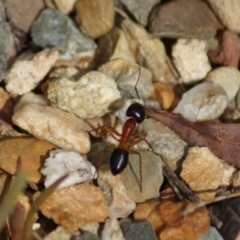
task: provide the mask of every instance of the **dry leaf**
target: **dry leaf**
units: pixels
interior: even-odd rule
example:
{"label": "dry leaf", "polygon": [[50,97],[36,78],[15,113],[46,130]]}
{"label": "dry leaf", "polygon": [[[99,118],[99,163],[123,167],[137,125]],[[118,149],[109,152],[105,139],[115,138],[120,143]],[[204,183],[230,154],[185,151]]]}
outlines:
{"label": "dry leaf", "polygon": [[[109,211],[106,200],[101,189],[89,183],[82,183],[82,184],[71,186],[60,190],[55,192],[48,198],[46,200],[40,208],[40,209],[45,216],[52,219],[57,223],[69,230],[76,230],[88,223],[97,222],[104,222],[108,215],[108,211]],[[38,193],[33,197],[36,198]]]}
{"label": "dry leaf", "polygon": [[[152,224],[155,230],[159,235],[159,239],[164,240],[195,240],[203,235],[208,232],[210,225],[210,220],[207,209],[203,207],[195,209],[194,207],[197,206],[197,203],[185,202],[178,202],[164,201],[162,202],[152,201],[148,203],[143,203],[138,205],[134,213],[134,219],[139,220],[148,219]],[[189,213],[185,215],[186,210],[193,209],[195,211],[189,211]]]}
{"label": "dry leaf", "polygon": [[217,122],[208,123],[196,122],[194,123],[189,121],[178,115],[169,112],[153,109],[146,106],[146,112],[148,116],[153,118],[161,122],[170,128],[174,131],[184,140],[190,145],[199,146],[205,146],[209,148],[216,156],[236,166],[240,166],[240,141],[239,128],[238,124],[216,123]]}
{"label": "dry leaf", "polygon": [[10,174],[14,175],[20,170],[26,171],[29,175],[27,180],[31,182],[38,183],[41,179],[42,175],[39,171],[43,165],[44,161],[47,157],[49,152],[57,147],[51,143],[46,141],[31,137],[16,137],[12,138],[5,138],[0,140],[0,150],[1,154],[0,159],[0,168]]}

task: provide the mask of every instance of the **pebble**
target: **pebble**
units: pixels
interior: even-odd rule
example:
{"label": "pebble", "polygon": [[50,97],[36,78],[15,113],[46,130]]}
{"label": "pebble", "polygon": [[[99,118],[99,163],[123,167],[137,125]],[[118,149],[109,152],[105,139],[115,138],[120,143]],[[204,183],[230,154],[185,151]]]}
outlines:
{"label": "pebble", "polygon": [[8,64],[7,63],[11,60],[9,59],[15,58],[16,52],[15,46],[14,37],[11,31],[11,28],[9,24],[6,20],[6,12],[3,1],[1,1],[0,4],[0,27],[1,31],[0,32],[1,36],[0,41],[0,53],[1,51],[0,58],[0,81],[2,81],[5,77],[5,72],[7,68]]}
{"label": "pebble", "polygon": [[107,240],[125,240],[125,238],[124,237],[118,221],[115,219],[110,219],[112,218],[108,219],[105,222],[103,230],[101,234],[102,239]]}
{"label": "pebble", "polygon": [[210,227],[209,231],[208,232],[208,233],[203,236],[199,238],[196,239],[198,240],[224,240],[222,236],[220,234],[215,227]]}
{"label": "pebble", "polygon": [[[101,190],[97,187],[89,183],[83,183],[81,184],[72,186],[56,191],[49,196],[40,207],[41,212],[47,217],[54,220],[55,223],[59,224],[68,230],[76,230],[89,223],[98,222],[104,222],[108,215],[108,209],[107,202]],[[39,196],[39,192],[34,195],[34,200]]]}
{"label": "pebble", "polygon": [[44,48],[49,47],[60,47],[61,51],[61,58],[68,59],[72,57],[76,57],[78,58],[82,56],[84,57],[88,56],[93,57],[94,53],[97,46],[96,46],[95,42],[80,31],[77,28],[71,19],[67,16],[61,12],[55,9],[44,9],[34,23],[31,28],[31,34],[33,41],[35,44]]}
{"label": "pebble", "polygon": [[116,59],[111,61],[110,61],[100,67],[98,70],[109,77],[114,79],[117,83],[117,85],[122,97],[127,98],[138,98],[135,87],[136,86],[140,98],[145,99],[149,98],[154,90],[152,84],[152,73],[147,69],[138,65],[138,64],[121,59]]}
{"label": "pebble", "polygon": [[97,38],[108,32],[113,26],[114,24],[115,11],[114,10],[114,4],[112,0],[89,0],[87,1],[77,1],[75,6],[77,14],[76,18],[80,25],[81,29],[89,36],[93,38]]}
{"label": "pebble", "polygon": [[[125,169],[120,175],[123,182],[127,191],[127,196],[135,202],[137,203],[146,201],[148,199],[159,197],[159,191],[161,186],[163,182],[162,167],[162,161],[160,157],[151,152],[145,151],[141,151],[137,150],[141,157],[142,163],[142,192],[140,192],[140,188],[139,184],[140,180],[140,173],[139,156],[136,154],[129,154],[129,163]],[[130,166],[131,163],[131,168]]]}
{"label": "pebble", "polygon": [[13,0],[15,1],[9,0],[3,1],[7,11],[7,13],[14,25],[14,26],[23,31],[25,32],[23,33],[28,33],[29,30],[36,17],[37,17],[39,13],[44,7],[44,1],[40,0],[36,1],[34,1],[34,5],[32,1],[33,0],[25,0],[24,5],[21,0]]}
{"label": "pebble", "polygon": [[183,180],[188,184],[192,191],[194,191],[199,198],[204,201],[213,200],[215,196],[217,188],[220,186],[223,175],[224,170],[224,166],[220,161],[208,148],[204,147],[193,147],[190,148],[184,161],[183,161],[181,174],[180,175]]}
{"label": "pebble", "polygon": [[144,26],[147,26],[148,22],[148,18],[150,13],[155,5],[160,3],[162,1],[156,0],[147,0],[149,1],[141,0],[121,0],[121,2],[130,12],[139,23]]}
{"label": "pebble", "polygon": [[45,5],[46,4],[48,8],[56,8],[62,12],[67,15],[68,14],[73,10],[76,2],[76,0],[67,0],[69,1],[61,0],[55,0],[54,3],[51,1],[45,1]]}
{"label": "pebble", "polygon": [[151,96],[150,95],[150,99],[157,101],[163,110],[169,110],[169,109],[174,107],[179,102],[179,98],[175,92],[174,89],[174,87],[168,84],[159,82],[156,82],[153,84],[154,90]]}
{"label": "pebble", "polygon": [[218,29],[220,25],[212,12],[206,4],[201,1],[195,0],[187,1],[189,0],[179,0],[166,3],[159,6],[154,10],[150,16],[149,21],[149,31],[155,35],[160,37],[181,38],[188,38],[205,39],[210,38],[215,36]]}
{"label": "pebble", "polygon": [[21,161],[21,168],[29,173],[27,179],[29,182],[36,183],[42,182],[43,178],[39,170],[40,170],[44,163],[43,159],[47,158],[49,151],[57,148],[58,147],[49,142],[31,137],[18,137],[16,138],[11,138],[1,139],[0,144],[1,155],[0,160],[0,168],[9,174],[14,175],[18,172],[19,168],[19,161]]}
{"label": "pebble", "polygon": [[240,186],[240,171],[237,171],[233,179],[233,187],[235,188],[239,188]]}
{"label": "pebble", "polygon": [[37,54],[30,60],[22,60],[16,61],[6,75],[5,79],[6,83],[6,87],[7,91],[13,94],[21,95],[30,91],[33,90],[46,75],[54,64],[59,58],[59,54],[57,49],[46,49]]}
{"label": "pebble", "polygon": [[44,236],[44,240],[70,240],[75,239],[75,237],[72,232],[67,230],[64,228],[60,226],[58,226],[55,230],[51,232],[45,237]]}
{"label": "pebble", "polygon": [[224,30],[218,37],[218,43],[219,41],[218,47],[214,49],[210,49],[210,51],[208,51],[208,55],[211,62],[220,65],[230,66],[238,68],[239,61],[240,57],[240,39],[237,33],[233,32],[229,30]]}
{"label": "pebble", "polygon": [[227,28],[238,33],[240,33],[240,2],[237,0],[230,0],[226,1],[222,0],[207,0],[207,1],[210,5],[215,13],[218,17],[219,19],[224,25]]}
{"label": "pebble", "polygon": [[156,235],[152,225],[148,220],[144,220],[144,221],[135,222],[130,225],[126,232],[123,231],[125,239],[126,240],[156,240]]}
{"label": "pebble", "polygon": [[226,162],[227,161],[222,161],[223,165],[223,175],[221,180],[220,187],[230,187],[228,186],[232,185],[233,181],[233,175],[234,177],[237,171],[237,169],[231,165]]}
{"label": "pebble", "polygon": [[47,188],[57,180],[68,173],[70,175],[64,181],[60,183],[56,189],[57,190],[79,183],[85,182],[89,182],[95,178],[96,180],[97,176],[95,167],[91,165],[91,163],[87,161],[85,156],[83,156],[76,152],[59,149],[50,152],[49,157],[45,161],[43,168],[41,169],[41,173],[45,176],[45,180],[44,184],[46,188]]}
{"label": "pebble", "polygon": [[152,72],[154,81],[171,82],[176,83],[176,80],[172,73],[167,61],[168,61],[164,44],[158,39],[147,33],[145,29],[128,19],[124,19],[121,26],[126,36],[131,50],[136,60],[139,64],[144,66]]}
{"label": "pebble", "polygon": [[[83,231],[83,233],[79,236],[73,237],[72,236],[70,240],[100,240],[100,238],[93,234],[87,231]],[[56,239],[56,240],[60,240],[58,239],[60,238]]]}
{"label": "pebble", "polygon": [[121,180],[120,175],[113,176],[109,168],[109,165],[103,164],[98,170],[98,178],[97,180],[98,184],[103,191],[105,196],[108,201],[109,205],[109,216],[111,219],[124,218],[128,217],[134,210],[136,206],[135,202],[132,201],[129,197],[127,193],[126,189]]}
{"label": "pebble", "polygon": [[97,65],[99,66],[102,64],[115,59],[120,59],[132,62],[134,63],[135,59],[130,49],[125,33],[120,29],[115,27],[106,34],[105,34],[99,39],[98,43],[98,47],[96,51],[96,55],[95,60]]}
{"label": "pebble", "polygon": [[184,155],[185,150],[187,146],[186,142],[181,139],[176,133],[169,128],[163,124],[159,122],[149,118],[150,119],[145,119],[144,122],[139,125],[139,131],[143,131],[147,133],[146,139],[150,144],[154,150],[160,157],[162,156],[168,163],[168,164],[172,170],[176,170],[178,162]]}
{"label": "pebble", "polygon": [[110,105],[121,98],[120,93],[117,88],[117,85],[113,79],[99,72],[95,71],[91,71],[86,74],[78,79],[76,82],[71,79],[63,78],[55,79],[49,82],[45,94],[52,106],[55,106],[63,110],[73,113],[82,118],[87,119],[85,118],[101,117],[110,111],[109,109]]}
{"label": "pebble", "polygon": [[206,51],[206,47],[207,43],[203,40],[193,39],[178,39],[176,44],[173,47],[172,52],[173,62],[180,74],[182,82],[187,84],[191,83],[196,82],[204,78],[211,69],[211,66],[208,60],[208,57]]}
{"label": "pebble", "polygon": [[199,84],[194,87],[188,91],[183,95],[181,100],[173,112],[181,114],[185,118],[192,122],[199,121],[204,121],[208,120],[217,119],[224,111],[227,106],[229,100],[226,91],[218,84],[210,82],[206,82]]}
{"label": "pebble", "polygon": [[[82,119],[78,118],[73,114],[65,112],[59,109],[47,106],[44,106],[36,104],[29,104],[16,111],[12,118],[13,123],[40,139],[43,139],[53,143],[59,147],[79,152],[84,153],[88,152],[90,148],[90,143],[88,134],[82,130],[84,128],[85,124]],[[82,121],[82,128],[81,130],[79,126]],[[79,128],[76,131],[76,126]]]}
{"label": "pebble", "polygon": [[240,73],[238,69],[234,67],[219,67],[219,68],[215,70],[210,72],[206,78],[205,81],[209,81],[212,82],[217,83],[223,87],[223,88],[226,92],[228,96],[228,99],[231,100],[235,97],[239,90],[240,82]]}

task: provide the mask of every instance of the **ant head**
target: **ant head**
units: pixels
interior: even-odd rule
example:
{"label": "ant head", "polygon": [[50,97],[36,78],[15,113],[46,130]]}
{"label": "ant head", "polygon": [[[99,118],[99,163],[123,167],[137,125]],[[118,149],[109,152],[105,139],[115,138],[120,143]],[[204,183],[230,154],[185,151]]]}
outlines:
{"label": "ant head", "polygon": [[135,119],[135,120],[138,124],[143,122],[146,116],[145,110],[143,106],[143,105],[139,104],[141,103],[136,102],[132,104],[128,107],[128,108],[126,112],[126,115],[129,117],[131,117]]}

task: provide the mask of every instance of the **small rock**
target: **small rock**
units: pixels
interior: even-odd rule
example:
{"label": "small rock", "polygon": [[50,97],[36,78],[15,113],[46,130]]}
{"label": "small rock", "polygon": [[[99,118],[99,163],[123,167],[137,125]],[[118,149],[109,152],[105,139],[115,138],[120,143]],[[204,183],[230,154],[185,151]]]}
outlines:
{"label": "small rock", "polygon": [[120,59],[132,62],[135,62],[135,59],[131,51],[125,34],[121,29],[117,28],[114,28],[111,30],[106,34],[101,37],[98,42],[98,48],[96,52],[96,56],[95,60],[98,66],[109,61],[116,59]]}
{"label": "small rock", "polygon": [[57,148],[56,146],[46,141],[30,137],[17,137],[13,138],[9,138],[3,139],[0,142],[1,157],[0,160],[0,168],[6,172],[12,175],[16,174],[19,170],[19,166],[23,171],[25,171],[29,174],[27,179],[29,182],[38,183],[42,181],[42,176],[39,171],[44,163],[43,159],[45,159],[48,155],[49,151]]}
{"label": "small rock", "polygon": [[113,26],[114,24],[114,20],[115,14],[113,1],[111,0],[89,0],[87,1],[77,1],[75,8],[76,8],[77,15],[77,19],[80,25],[80,26],[86,34],[93,38],[97,38],[108,32]]}
{"label": "small rock", "polygon": [[109,112],[109,106],[115,101],[121,98],[120,94],[117,88],[115,81],[111,78],[99,72],[95,71],[91,71],[86,74],[76,81],[76,82],[71,79],[64,78],[56,79],[50,82],[49,81],[47,92],[45,93],[47,97],[51,103],[51,105],[56,106],[61,109],[75,114],[80,117],[85,118],[101,117],[102,116]]}
{"label": "small rock", "polygon": [[239,188],[240,186],[240,171],[237,171],[236,175],[234,176],[233,183],[233,187],[235,188]]}
{"label": "small rock", "polygon": [[[78,118],[73,114],[65,112],[59,109],[47,106],[44,106],[36,104],[28,104],[20,109],[13,115],[12,120],[16,125],[24,129],[30,133],[38,138],[46,140],[55,144],[61,148],[77,151],[81,153],[85,153],[89,151],[90,147],[90,143],[88,134],[82,130],[85,126],[85,124],[82,119]],[[79,128],[81,124],[82,128]]]}
{"label": "small rock", "polygon": [[62,12],[63,13],[67,15],[68,14],[74,9],[75,4],[77,0],[67,0],[69,1],[61,0],[54,0],[54,5],[53,2],[50,0],[46,0],[45,3],[46,4],[48,8],[56,8]]}
{"label": "small rock", "polygon": [[208,232],[208,233],[201,237],[196,240],[224,240],[222,236],[220,234],[215,227],[210,227],[210,228]]}
{"label": "small rock", "polygon": [[218,64],[222,64],[226,66],[230,66],[238,68],[240,56],[240,39],[238,35],[234,32],[227,30],[226,30],[221,33],[222,34],[218,37],[219,45],[217,49],[213,49],[208,52],[209,59],[214,63]]}
{"label": "small rock", "polygon": [[49,156],[45,161],[43,168],[42,167],[41,172],[46,178],[44,184],[46,188],[48,187],[64,175],[69,174],[69,176],[64,181],[60,183],[56,189],[57,190],[73,185],[77,183],[88,182],[97,177],[96,171],[95,167],[91,165],[91,163],[86,160],[86,157],[82,156],[78,153],[71,151],[58,149],[50,152]]}
{"label": "small rock", "polygon": [[59,54],[57,49],[46,49],[41,52],[35,55],[32,60],[22,60],[16,61],[7,74],[5,78],[6,82],[6,90],[13,94],[18,94],[20,95],[28,92],[34,89],[38,84],[45,76],[53,65],[59,58]]}
{"label": "small rock", "polygon": [[128,196],[126,189],[121,180],[120,175],[114,176],[111,173],[108,165],[105,164],[100,167],[98,171],[98,184],[101,188],[103,191],[105,196],[109,203],[109,216],[111,219],[124,218],[129,216],[134,210],[136,206],[136,205]]}
{"label": "small rock", "polygon": [[69,231],[64,228],[60,226],[58,226],[55,230],[50,233],[45,237],[44,236],[44,240],[70,240],[75,239],[75,237],[72,231]]}
{"label": "small rock", "polygon": [[156,0],[147,0],[149,1],[141,0],[121,0],[122,4],[124,4],[126,7],[140,24],[144,26],[147,26],[148,22],[148,18],[149,14],[155,5],[160,3],[162,1]]}
{"label": "small rock", "polygon": [[[47,217],[53,219],[55,223],[59,224],[69,230],[76,230],[80,228],[88,223],[95,222],[104,222],[108,215],[108,208],[106,200],[101,190],[97,187],[89,183],[84,183],[72,186],[56,191],[49,196],[40,207],[41,212]],[[35,200],[39,195],[38,193],[34,195]]]}
{"label": "small rock", "polygon": [[70,57],[74,57],[78,58],[82,57],[86,57],[86,53],[89,56],[93,56],[96,48],[97,47],[94,41],[79,31],[71,19],[67,16],[61,12],[55,9],[44,9],[38,17],[32,26],[31,31],[31,35],[34,43],[44,48],[49,47],[61,47],[61,55],[65,55],[65,59]]}
{"label": "small rock", "polygon": [[189,149],[189,150],[185,160],[183,161],[181,174],[180,175],[201,200],[206,201],[214,199],[216,192],[217,188],[220,186],[223,175],[224,169],[223,164],[219,160],[208,148],[204,147],[193,147]]}
{"label": "small rock", "polygon": [[181,100],[173,112],[181,114],[185,118],[192,122],[199,121],[204,121],[208,120],[217,119],[224,111],[227,106],[229,100],[226,92],[219,84],[208,82],[204,82],[194,87],[183,95]]}
{"label": "small rock", "polygon": [[93,234],[93,235],[98,236],[99,228],[100,224],[96,222],[94,223],[89,223],[85,225],[82,227],[81,228],[82,231]]}
{"label": "small rock", "polygon": [[162,108],[162,109],[167,110],[168,110],[174,106],[176,105],[179,100],[179,98],[176,94],[174,90],[173,86],[172,86],[168,84],[159,82],[155,82],[153,85],[154,87],[154,91],[152,94],[150,98],[153,100],[157,101]]}
{"label": "small rock", "polygon": [[207,0],[208,4],[209,3],[213,10],[220,20],[225,26],[227,28],[238,33],[240,33],[240,2],[237,0],[231,0],[227,1],[221,0],[215,1],[217,0]]}
{"label": "small rock", "polygon": [[176,80],[171,71],[167,61],[167,57],[164,45],[160,40],[147,33],[145,29],[126,18],[122,23],[122,28],[128,40],[129,45],[131,50],[134,55],[136,60],[139,64],[144,66],[152,72],[154,81],[171,82],[176,83]]}
{"label": "small rock", "polygon": [[194,39],[178,39],[176,44],[173,47],[172,51],[173,61],[175,65],[181,76],[181,81],[184,83],[192,83],[200,80],[204,78],[211,69],[211,68],[206,52],[206,42],[202,40]]}
{"label": "small rock", "polygon": [[145,119],[144,122],[139,125],[139,131],[143,131],[147,133],[146,139],[150,144],[156,153],[157,153],[165,159],[168,163],[172,170],[175,170],[177,167],[177,162],[183,157],[187,144],[173,131],[169,128],[163,124],[154,120],[155,119]]}
{"label": "small rock", "polygon": [[125,239],[121,230],[119,223],[116,219],[110,219],[112,218],[106,220],[106,221],[101,235],[102,239],[107,240],[125,240]]}
{"label": "small rock", "polygon": [[4,2],[7,12],[7,13],[14,25],[14,26],[23,31],[26,33],[28,33],[31,26],[33,22],[38,15],[40,11],[44,8],[44,1],[40,0],[34,0],[36,1],[29,0],[25,0],[24,3],[20,0],[6,0]]}
{"label": "small rock", "polygon": [[138,65],[138,64],[124,60],[120,59],[117,59],[110,61],[100,67],[98,70],[109,77],[114,79],[117,83],[118,88],[123,98],[138,98],[135,87],[136,86],[138,93],[140,98],[144,99],[149,98],[153,91],[152,80],[152,73],[147,69]]}
{"label": "small rock", "polygon": [[225,161],[222,161],[223,165],[223,175],[221,181],[220,187],[230,187],[228,186],[232,185],[233,181],[233,177],[235,174],[237,170],[236,168],[229,164]]}
{"label": "small rock", "polygon": [[21,108],[29,104],[34,103],[39,104],[37,105],[42,105],[46,106],[48,105],[46,100],[43,95],[32,93],[34,92],[29,92],[25,94],[24,94],[17,103],[14,107],[14,113],[18,111]]}
{"label": "small rock", "polygon": [[163,37],[180,38],[187,38],[206,39],[215,36],[217,30],[220,26],[216,18],[212,12],[204,2],[196,0],[187,1],[189,0],[179,0],[177,1],[173,1],[169,3],[163,4],[157,7],[152,13],[149,20],[149,24],[150,32],[157,36]]}
{"label": "small rock", "polygon": [[239,90],[240,82],[240,73],[238,69],[234,67],[221,67],[211,72],[210,72],[206,78],[205,80],[208,81],[212,82],[217,83],[223,87],[226,92],[228,96],[229,101],[230,100],[234,99],[234,98]]}
{"label": "small rock", "polygon": [[[100,238],[93,234],[87,231],[83,231],[83,233],[79,236],[73,237],[72,236],[70,240],[100,240]],[[58,240],[60,239],[55,239]]]}

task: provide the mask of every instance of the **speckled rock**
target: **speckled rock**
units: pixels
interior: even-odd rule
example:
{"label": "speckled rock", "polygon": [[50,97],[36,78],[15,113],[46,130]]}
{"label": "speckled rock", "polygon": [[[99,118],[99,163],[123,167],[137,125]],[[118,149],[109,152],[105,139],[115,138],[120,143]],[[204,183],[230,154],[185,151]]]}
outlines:
{"label": "speckled rock", "polygon": [[126,36],[131,50],[134,55],[136,60],[139,64],[144,66],[152,72],[153,76],[153,80],[167,82],[177,82],[171,71],[169,66],[167,62],[167,57],[164,45],[160,40],[147,33],[145,29],[141,26],[136,24],[129,19],[125,19],[122,23],[122,28]]}
{"label": "speckled rock", "polygon": [[208,60],[208,59],[206,51],[206,42],[202,40],[194,39],[178,39],[177,43],[173,46],[172,52],[173,60],[174,63],[181,76],[181,81],[184,83],[192,83],[200,80],[204,78],[211,69],[211,66]]}
{"label": "speckled rock", "polygon": [[34,89],[38,84],[45,76],[59,57],[58,49],[46,49],[41,52],[35,55],[32,60],[22,60],[16,61],[8,73],[7,73],[5,78],[6,82],[6,90],[13,94],[17,94],[21,95],[30,91]]}
{"label": "speckled rock", "polygon": [[0,36],[1,34],[0,43],[0,53],[1,51],[0,58],[0,81],[2,81],[5,76],[5,72],[7,67],[8,60],[11,58],[15,57],[16,53],[14,38],[14,37],[12,34],[10,25],[6,22],[6,16],[5,9],[3,1],[1,1],[0,4]]}
{"label": "speckled rock", "polygon": [[224,111],[227,106],[229,100],[226,91],[218,84],[210,82],[205,82],[195,86],[183,95],[181,100],[173,112],[176,113],[180,113],[185,118],[192,122],[199,121],[210,120],[218,118]]}
{"label": "speckled rock", "polygon": [[147,27],[149,14],[155,5],[160,3],[162,1],[156,0],[147,0],[149,1],[141,0],[121,0],[121,1],[132,14],[141,25],[146,26]]}
{"label": "speckled rock", "polygon": [[184,38],[189,38],[206,39],[215,36],[219,24],[216,19],[216,18],[207,5],[201,1],[197,0],[190,0],[192,1],[184,0],[179,0],[177,1],[172,1],[161,5],[156,8],[152,13],[150,17],[149,22],[150,32],[155,35],[163,37]]}
{"label": "speckled rock", "polygon": [[232,100],[236,95],[239,89],[240,83],[240,73],[238,69],[234,67],[222,67],[210,72],[206,78],[205,80],[220,84],[224,89],[226,92],[228,96],[229,100]]}
{"label": "speckled rock", "polygon": [[124,32],[120,29],[115,27],[106,34],[101,37],[98,42],[98,48],[97,48],[95,61],[98,66],[114,59],[120,59],[132,62],[135,62],[135,59],[132,53]]}
{"label": "speckled rock", "polygon": [[75,8],[76,8],[77,15],[77,19],[81,28],[92,38],[97,38],[106,33],[113,27],[114,23],[115,12],[114,9],[114,4],[112,0],[90,0],[86,1],[77,1]]}
{"label": "speckled rock", "polygon": [[[74,114],[68,113],[56,108],[34,104],[29,104],[16,111],[13,116],[12,120],[16,125],[22,128],[38,138],[46,140],[53,143],[61,148],[77,151],[81,153],[85,153],[89,151],[90,147],[90,143],[88,134],[80,128],[80,121],[83,129],[85,124],[82,119],[77,118]],[[78,126],[78,129],[75,128]]]}
{"label": "speckled rock", "polygon": [[66,111],[71,112],[82,118],[87,118],[100,117],[104,115],[109,112],[109,106],[115,101],[121,98],[120,94],[117,88],[117,85],[114,80],[101,73],[96,71],[91,71],[93,72],[89,72],[76,81],[71,80],[73,79],[62,78],[54,80],[49,83],[45,94],[48,99],[52,105]]}
{"label": "speckled rock", "polygon": [[147,69],[138,65],[138,64],[124,60],[120,59],[116,59],[108,62],[100,67],[98,70],[109,77],[114,79],[117,83],[118,88],[121,94],[125,98],[138,98],[135,88],[136,87],[140,98],[144,99],[149,98],[153,91],[152,80],[152,73]]}
{"label": "speckled rock", "polygon": [[233,31],[240,33],[240,2],[237,0],[230,0],[226,1],[222,0],[207,0],[208,4],[209,3],[213,10],[220,20],[225,26],[227,28]]}
{"label": "speckled rock", "polygon": [[206,201],[211,200],[215,197],[216,191],[220,184],[221,184],[221,180],[223,176],[224,169],[223,165],[220,161],[208,148],[204,147],[193,147],[189,149],[189,150],[185,160],[183,161],[181,174],[180,175],[189,186],[196,194],[201,200]]}
{"label": "speckled rock", "polygon": [[103,230],[101,234],[102,239],[106,240],[110,240],[114,239],[115,240],[125,240],[125,238],[124,237],[118,221],[117,219],[110,219],[112,218],[105,220],[105,224]]}
{"label": "speckled rock", "polygon": [[139,131],[143,131],[147,133],[146,139],[151,145],[155,152],[164,157],[164,158],[168,163],[172,170],[175,170],[177,167],[177,162],[183,157],[185,149],[187,146],[186,142],[181,139],[176,133],[169,128],[163,124],[154,120],[155,119],[145,119],[144,122],[139,125]]}
{"label": "speckled rock", "polygon": [[109,205],[109,217],[113,219],[122,218],[128,217],[134,210],[136,206],[136,205],[128,196],[126,189],[121,180],[120,175],[114,176],[111,174],[108,164],[107,166],[106,164],[101,166],[98,170],[98,184],[103,191],[105,196],[108,201]]}
{"label": "speckled rock", "polygon": [[61,12],[55,9],[44,9],[41,13],[36,20],[32,26],[31,31],[31,35],[34,43],[44,48],[49,47],[60,47],[61,51],[61,55],[65,55],[65,58],[70,56],[74,57],[87,56],[93,56],[96,48],[97,47],[93,40],[88,37],[77,29],[77,28],[71,19],[67,16]]}

